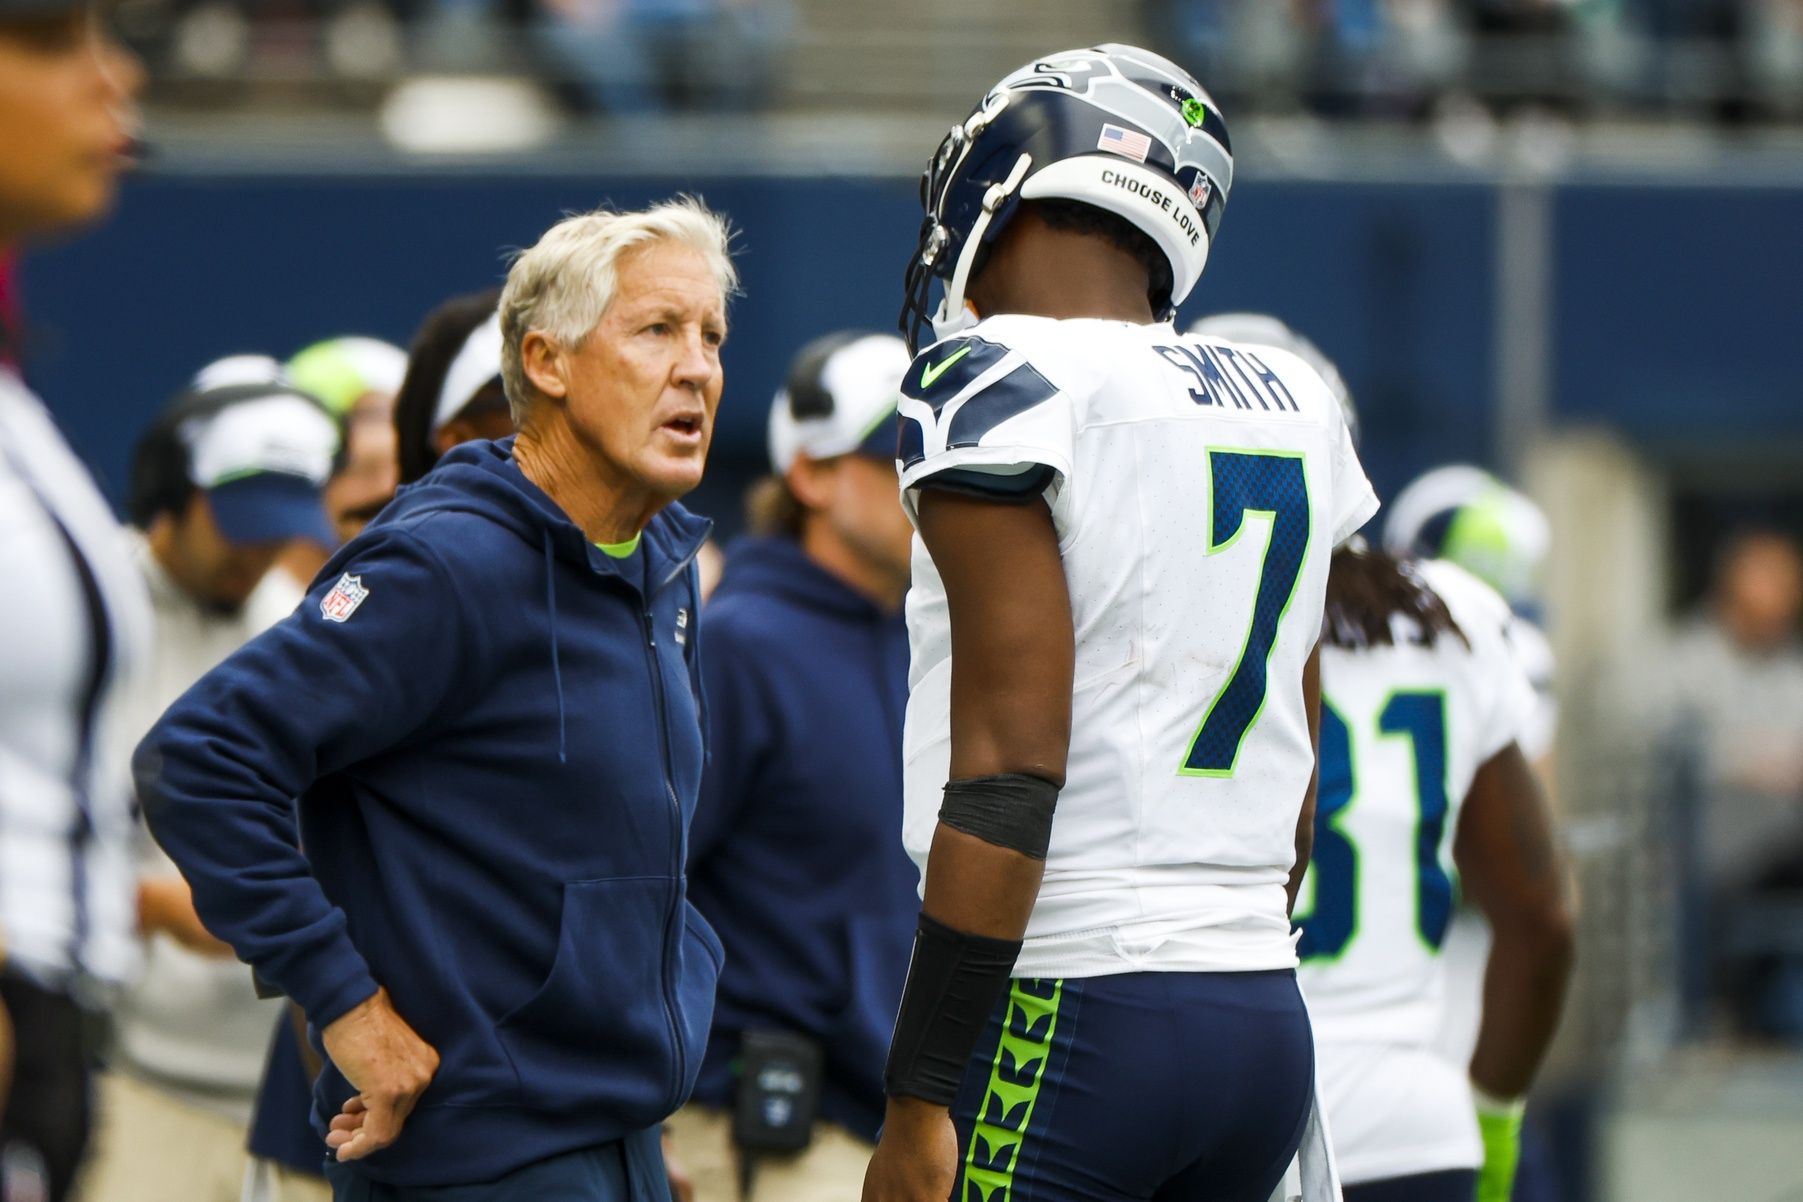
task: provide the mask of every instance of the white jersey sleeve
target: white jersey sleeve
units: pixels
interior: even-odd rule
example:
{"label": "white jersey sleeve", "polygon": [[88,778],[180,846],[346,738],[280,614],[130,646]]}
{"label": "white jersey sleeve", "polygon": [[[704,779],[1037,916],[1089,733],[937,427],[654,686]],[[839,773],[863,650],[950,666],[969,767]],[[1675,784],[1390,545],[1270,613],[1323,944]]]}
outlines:
{"label": "white jersey sleeve", "polygon": [[904,377],[899,406],[901,424],[900,466],[903,502],[911,518],[916,517],[917,486],[930,480],[977,490],[1006,491],[1018,485],[1041,485],[1056,517],[1068,511],[1060,502],[1072,473],[1078,419],[1069,366],[1062,363],[1065,387],[1050,379],[1041,365],[1052,355],[1033,353],[1040,340],[1032,324],[999,318],[970,333],[934,345],[918,356]]}

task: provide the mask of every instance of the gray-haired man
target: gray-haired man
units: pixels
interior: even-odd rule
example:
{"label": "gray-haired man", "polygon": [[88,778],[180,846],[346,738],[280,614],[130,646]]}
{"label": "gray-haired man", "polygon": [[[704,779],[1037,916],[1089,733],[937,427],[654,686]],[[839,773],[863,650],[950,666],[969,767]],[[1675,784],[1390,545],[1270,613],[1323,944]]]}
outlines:
{"label": "gray-haired man", "polygon": [[[217,669],[175,705],[140,747],[135,765],[151,828],[189,879],[207,925],[305,1009],[329,1059],[314,1091],[315,1121],[337,1158],[328,1168],[338,1199],[563,1199],[623,1202],[667,1197],[657,1125],[688,1097],[711,1014],[720,943],[686,901],[682,863],[703,759],[695,659],[696,555],[709,527],[671,503],[700,482],[721,390],[726,298],[734,283],[723,221],[686,200],[634,214],[592,214],[564,220],[513,265],[501,303],[505,384],[521,430],[517,439],[459,447],[332,560],[299,611]],[[298,852],[290,798],[300,796]]]}

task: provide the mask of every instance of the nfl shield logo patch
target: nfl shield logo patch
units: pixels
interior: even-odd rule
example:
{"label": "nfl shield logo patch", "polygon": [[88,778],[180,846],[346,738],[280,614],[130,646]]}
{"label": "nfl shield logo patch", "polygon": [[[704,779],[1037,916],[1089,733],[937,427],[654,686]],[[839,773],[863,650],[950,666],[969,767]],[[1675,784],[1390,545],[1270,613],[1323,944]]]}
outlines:
{"label": "nfl shield logo patch", "polygon": [[369,589],[362,585],[360,577],[346,573],[321,600],[320,607],[322,616],[329,621],[342,623],[348,620],[369,594]]}
{"label": "nfl shield logo patch", "polygon": [[1189,197],[1194,205],[1199,209],[1206,205],[1212,191],[1212,186],[1208,176],[1199,174],[1196,180],[1188,190]]}

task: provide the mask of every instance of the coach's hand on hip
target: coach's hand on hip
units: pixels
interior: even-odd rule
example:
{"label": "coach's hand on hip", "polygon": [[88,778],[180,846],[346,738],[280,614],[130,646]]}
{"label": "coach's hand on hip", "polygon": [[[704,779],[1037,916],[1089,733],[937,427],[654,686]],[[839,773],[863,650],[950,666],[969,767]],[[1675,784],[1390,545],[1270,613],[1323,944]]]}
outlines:
{"label": "coach's hand on hip", "polygon": [[947,1109],[913,1097],[891,1097],[888,1102],[882,1133],[867,1170],[862,1195],[863,1202],[948,1202],[956,1181],[958,1148],[956,1131]]}
{"label": "coach's hand on hip", "polygon": [[339,1161],[358,1160],[390,1145],[399,1137],[404,1122],[438,1070],[440,1056],[395,1012],[385,988],[326,1026],[322,1038],[331,1061],[359,1092],[345,1102],[342,1112],[332,1118],[326,1141]]}

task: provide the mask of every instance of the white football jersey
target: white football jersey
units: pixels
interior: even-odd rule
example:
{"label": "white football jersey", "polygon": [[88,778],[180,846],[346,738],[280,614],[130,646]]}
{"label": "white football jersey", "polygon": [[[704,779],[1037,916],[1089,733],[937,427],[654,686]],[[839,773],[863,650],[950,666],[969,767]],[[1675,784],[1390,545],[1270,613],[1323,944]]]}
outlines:
{"label": "white football jersey", "polygon": [[1441,635],[1431,648],[1415,645],[1409,620],[1398,619],[1398,645],[1351,651],[1324,645],[1322,654],[1321,777],[1313,858],[1298,903],[1302,984],[1316,1035],[1318,1079],[1343,1178],[1350,1183],[1478,1165],[1482,1157],[1464,1069],[1433,1050],[1446,1006],[1444,948],[1454,914],[1456,886],[1451,851],[1464,800],[1480,767],[1512,742],[1521,742],[1536,718],[1536,696],[1509,641],[1507,605],[1487,585],[1447,562],[1427,562],[1418,566],[1465,636]]}
{"label": "white football jersey", "polygon": [[[1274,969],[1296,964],[1284,889],[1294,858],[1294,829],[1314,762],[1303,698],[1302,669],[1318,639],[1330,550],[1373,515],[1378,503],[1358,462],[1338,406],[1314,371],[1287,353],[1180,334],[1170,325],[1000,315],[924,352],[904,377],[900,458],[904,503],[912,516],[922,481],[978,488],[1000,476],[1036,473],[1052,512],[1071,598],[1076,637],[1072,740],[1044,878],[1015,975],[1083,977],[1144,970],[1207,971]],[[906,846],[923,869],[949,771],[950,626],[944,584],[917,538],[907,612],[913,658],[904,738]]]}

